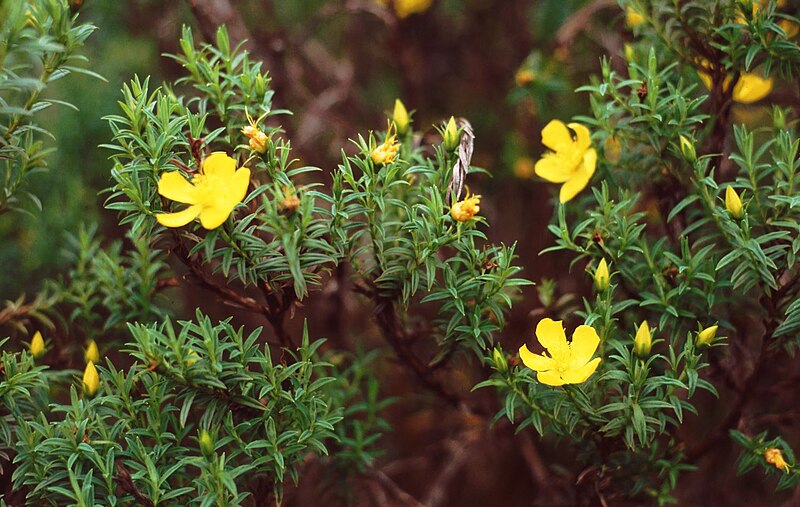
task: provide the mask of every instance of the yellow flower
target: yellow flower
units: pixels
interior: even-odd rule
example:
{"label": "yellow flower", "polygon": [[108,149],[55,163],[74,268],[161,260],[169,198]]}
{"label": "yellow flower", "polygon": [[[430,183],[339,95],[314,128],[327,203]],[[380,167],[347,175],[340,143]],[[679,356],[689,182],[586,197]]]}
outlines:
{"label": "yellow flower", "polygon": [[[751,73],[743,72],[733,89],[732,94],[733,101],[743,104],[750,104],[759,101],[768,96],[772,89],[773,85],[772,79],[768,77],[763,77],[757,73]],[[698,76],[708,90],[711,88],[712,80],[710,76],[702,71],[698,71]],[[723,82],[723,89],[727,91],[729,89],[731,79],[728,75]]]}
{"label": "yellow flower", "polygon": [[191,366],[197,362],[200,358],[196,351],[192,350],[189,350],[191,351],[187,354],[187,358],[186,360],[187,366]]}
{"label": "yellow flower", "polygon": [[594,275],[594,279],[595,285],[598,291],[602,292],[606,290],[609,286],[610,282],[610,275],[607,263],[603,257],[599,263]]}
{"label": "yellow flower", "polygon": [[460,222],[464,222],[473,219],[476,214],[481,210],[479,205],[481,196],[479,195],[474,195],[470,196],[468,192],[464,199],[453,204],[450,213],[453,219]]}
{"label": "yellow flower", "polygon": [[534,174],[534,161],[529,157],[519,157],[515,162],[513,168],[514,175],[519,178],[524,179],[531,178]]}
{"label": "yellow flower", "polygon": [[697,336],[696,340],[696,344],[698,347],[702,347],[711,345],[716,335],[718,329],[718,325],[714,325],[700,331]]}
{"label": "yellow flower", "polygon": [[627,26],[632,29],[641,24],[645,22],[645,17],[639,12],[630,6],[626,8],[625,18]]}
{"label": "yellow flower", "polygon": [[552,386],[560,386],[566,384],[580,384],[587,380],[595,371],[601,359],[592,357],[599,345],[600,340],[594,328],[584,325],[577,327],[573,335],[572,341],[568,344],[562,322],[546,318],[537,323],[536,335],[539,342],[548,352],[549,356],[531,353],[525,344],[519,350],[520,358],[527,367],[537,372],[537,378],[539,382]]}
{"label": "yellow flower", "polygon": [[400,149],[400,145],[396,140],[396,136],[392,132],[391,126],[387,131],[385,141],[371,152],[371,158],[373,163],[387,165],[394,162]]}
{"label": "yellow flower", "polygon": [[453,116],[451,116],[447,124],[443,133],[443,145],[445,149],[449,151],[453,151],[458,145],[460,138],[456,124]]}
{"label": "yellow flower", "polygon": [[406,108],[400,99],[396,99],[394,105],[392,119],[398,134],[401,135],[405,134],[408,130],[410,123],[410,117]]}
{"label": "yellow flower", "polygon": [[730,185],[726,187],[725,200],[726,209],[730,212],[733,217],[737,219],[741,218],[743,213],[743,209],[742,202],[737,192]]}
{"label": "yellow flower", "polygon": [[86,366],[82,380],[83,389],[85,394],[92,396],[96,393],[99,387],[99,375],[93,362],[89,361]]}
{"label": "yellow flower", "polygon": [[739,80],[733,90],[733,100],[738,103],[749,104],[763,99],[771,92],[773,85],[772,79],[768,77],[766,78],[754,73],[742,73]]}
{"label": "yellow flower", "polygon": [[85,353],[84,357],[86,362],[97,363],[100,359],[98,346],[94,340],[89,340]]}
{"label": "yellow flower", "polygon": [[41,357],[45,352],[45,344],[42,335],[40,331],[36,331],[30,343],[29,351],[34,358]]}
{"label": "yellow flower", "polygon": [[635,336],[634,343],[634,351],[639,357],[643,358],[649,355],[652,345],[651,333],[647,321],[643,321],[640,325]]}
{"label": "yellow flower", "polygon": [[[425,12],[432,4],[432,0],[393,0],[392,4],[398,17],[405,18],[413,14]],[[389,0],[373,0],[379,4],[385,6],[389,3]]]}
{"label": "yellow flower", "polygon": [[184,226],[199,216],[201,225],[208,230],[214,229],[222,225],[238,203],[242,201],[246,195],[250,177],[250,170],[246,168],[237,169],[235,160],[222,152],[214,152],[203,161],[201,172],[195,175],[190,183],[177,171],[169,172],[162,175],[158,187],[158,193],[168,199],[191,205],[181,212],[157,214],[156,218],[161,225],[174,228]]}
{"label": "yellow flower", "polygon": [[583,125],[576,123],[567,124],[575,132],[576,138],[572,136],[564,123],[558,120],[551,120],[542,131],[542,143],[553,152],[544,153],[542,158],[536,163],[535,170],[536,174],[546,180],[555,183],[563,183],[560,192],[560,203],[566,203],[586,187],[595,171],[597,156],[596,151],[592,148],[589,130]]}
{"label": "yellow flower", "polygon": [[786,19],[782,19],[777,22],[779,26],[785,33],[787,39],[793,39],[800,31],[800,25],[793,21]]}
{"label": "yellow flower", "polygon": [[783,470],[787,473],[789,473],[790,467],[783,457],[780,449],[774,448],[769,448],[764,451],[764,457],[767,463],[776,466],[774,467],[780,470]]}

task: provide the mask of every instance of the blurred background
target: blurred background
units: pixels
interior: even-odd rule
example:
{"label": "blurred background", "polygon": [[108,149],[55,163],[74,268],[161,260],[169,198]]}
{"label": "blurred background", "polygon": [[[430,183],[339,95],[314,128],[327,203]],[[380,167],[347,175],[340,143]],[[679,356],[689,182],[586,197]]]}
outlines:
{"label": "blurred background", "polygon": [[[469,190],[482,195],[481,214],[487,217],[491,242],[516,243],[523,276],[539,285],[527,288],[515,307],[501,341],[508,352],[532,337],[532,327],[547,307],[564,310],[580,301],[572,296],[591,289],[578,264],[570,274],[568,257],[538,253],[554,241],[546,226],[552,221],[555,187],[533,178],[533,165],[542,152],[539,131],[552,118],[566,120],[589,111],[587,96],[573,91],[599,72],[602,55],[619,55],[630,34],[625,28],[624,15],[614,0],[171,0],[72,0],[81,16],[99,27],[86,46],[91,68],[106,78],[106,83],[80,75],[54,84],[51,94],[75,104],[81,111],[48,109],[43,124],[57,139],[48,174],[35,177],[32,191],[44,201],[42,213],[0,215],[0,237],[10,239],[0,245],[0,300],[37,293],[43,282],[65,270],[67,233],[76,233],[82,224],[98,223],[101,236],[110,240],[124,236],[113,212],[103,209],[104,189],[110,185],[108,152],[98,146],[111,138],[103,115],[117,113],[121,85],[134,76],[152,76],[151,82],[173,81],[182,75],[180,67],[162,54],[176,52],[182,24],[190,24],[196,36],[211,40],[219,23],[226,23],[234,40],[247,40],[246,47],[266,63],[276,94],[273,106],[294,111],[281,119],[301,164],[320,167],[319,181],[329,183],[329,173],[341,159],[340,150],[354,151],[348,140],[372,129],[384,129],[395,98],[401,98],[413,115],[415,130],[438,143],[434,128],[452,115],[470,120],[476,136],[473,164],[486,169],[491,176],[469,176]],[[496,408],[491,392],[468,393],[486,374],[464,357],[450,375],[451,386],[484,410],[483,415],[456,408],[444,410],[439,399],[421,389],[387,356],[379,364],[384,395],[399,397],[385,415],[394,429],[379,444],[387,451],[379,464],[383,476],[346,486],[362,505],[440,505],[570,505],[584,502],[563,492],[576,490],[573,477],[558,472],[558,463],[573,460],[570,450],[539,443],[529,431],[515,437],[513,427],[501,421],[490,432],[486,423]],[[330,345],[350,347],[361,338],[376,347],[378,339],[357,301],[346,301],[344,315],[330,305],[342,285],[329,284],[323,294],[312,295],[293,322],[299,327],[307,316],[312,337],[328,337]],[[313,498],[306,486],[319,478],[309,469],[298,489],[288,497],[290,505],[335,505],[333,498]],[[178,316],[191,315],[194,301],[212,296],[170,292]],[[708,492],[682,498],[682,505],[725,505],[707,501]],[[215,317],[225,318],[230,310],[221,307]]]}

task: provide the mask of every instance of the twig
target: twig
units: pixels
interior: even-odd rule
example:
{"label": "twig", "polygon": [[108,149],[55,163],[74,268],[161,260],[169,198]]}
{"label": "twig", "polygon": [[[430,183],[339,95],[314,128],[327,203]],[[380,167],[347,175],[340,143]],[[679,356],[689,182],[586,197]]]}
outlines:
{"label": "twig", "polygon": [[376,468],[370,468],[365,475],[368,478],[378,483],[385,491],[389,493],[397,500],[410,507],[425,507],[425,506],[404,490],[395,482],[383,472]]}
{"label": "twig", "polygon": [[426,507],[437,507],[445,503],[447,499],[447,489],[456,473],[463,467],[469,455],[473,445],[478,440],[478,432],[474,430],[463,433],[462,438],[448,440],[446,445],[450,453],[445,460],[446,464],[434,480],[423,502]]}
{"label": "twig", "polygon": [[130,473],[124,465],[118,462],[116,464],[117,476],[116,474],[117,481],[121,489],[127,493],[131,494],[134,497],[136,504],[146,507],[153,507],[156,505],[136,487],[131,477]]}

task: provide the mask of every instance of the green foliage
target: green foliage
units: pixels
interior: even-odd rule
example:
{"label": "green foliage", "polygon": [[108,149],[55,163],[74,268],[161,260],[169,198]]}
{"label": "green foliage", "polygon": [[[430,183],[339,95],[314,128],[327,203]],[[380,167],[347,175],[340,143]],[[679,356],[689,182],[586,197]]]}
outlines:
{"label": "green foliage", "polygon": [[[101,500],[109,505],[127,505],[142,495],[154,504],[179,502],[197,505],[237,505],[259,488],[259,481],[273,482],[277,499],[284,481],[297,479],[297,466],[309,453],[326,454],[325,441],[333,436],[334,426],[341,418],[340,411],[330,408],[323,389],[336,379],[320,374],[324,364],[311,359],[322,342],[309,343],[307,334],[291,365],[274,364],[269,348],[258,344],[260,328],[248,334],[224,321],[215,325],[198,311],[196,322],[180,322],[177,331],[169,321],[160,326],[131,325],[132,341],[127,351],[136,362],[126,371],[117,369],[109,359],[101,369],[101,389],[94,397],[81,397],[74,385],[69,387],[70,403],[51,407],[48,415],[14,411],[19,418],[15,484],[31,488],[27,499],[43,504],[63,504],[92,505]],[[196,437],[201,429],[209,432],[214,443],[214,451],[206,457],[197,451]],[[240,477],[246,473],[249,481],[244,483]]]}
{"label": "green foliage", "polygon": [[38,0],[34,1],[5,1],[0,4],[0,38],[4,43],[0,47],[0,117],[0,134],[3,140],[0,150],[0,214],[22,208],[25,199],[41,209],[41,204],[36,196],[24,189],[28,177],[46,168],[46,157],[49,151],[43,139],[51,134],[39,126],[36,120],[38,114],[54,105],[72,107],[69,103],[42,97],[42,93],[49,84],[72,73],[94,74],[85,68],[77,66],[86,60],[79,51],[95,28],[89,24],[79,24],[70,12],[65,0]]}
{"label": "green foliage", "polygon": [[[650,498],[660,504],[676,501],[671,494],[680,473],[693,468],[691,463],[708,445],[687,446],[679,432],[687,413],[699,414],[693,398],[699,389],[720,395],[712,380],[727,375],[741,406],[752,397],[755,383],[781,346],[796,347],[800,325],[796,262],[798,233],[794,183],[799,166],[796,121],[789,110],[775,105],[772,123],[756,128],[732,124],[732,101],[743,100],[733,89],[746,72],[798,74],[797,42],[787,39],[778,21],[799,21],[784,12],[778,13],[773,2],[760,9],[747,2],[623,2],[645,20],[633,29],[638,39],[626,49],[624,67],[604,58],[600,78],[578,90],[589,93],[593,116],[576,119],[594,128],[593,145],[603,147],[598,162],[599,186],[558,208],[555,222],[548,227],[557,240],[546,252],[570,252],[572,265],[591,271],[604,258],[612,270],[611,287],[585,300],[579,321],[596,328],[602,342],[596,354],[603,359],[597,372],[584,384],[552,389],[535,380],[527,367],[516,368],[494,361],[495,375],[477,387],[495,386],[506,399],[496,418],[507,417],[520,430],[532,425],[540,435],[564,436],[578,446],[580,459],[614,481],[613,492],[629,498]],[[764,329],[756,368],[748,373],[720,372],[717,348],[696,345],[697,331],[718,323],[731,339],[745,339],[748,324],[747,314]],[[763,451],[767,446],[780,447],[793,462],[791,451],[784,441],[763,442],[764,435],[752,439],[737,432],[735,439],[746,448],[740,472],[764,463]],[[656,323],[652,352],[644,358],[634,355],[633,337],[640,322]],[[725,187],[732,186],[743,199],[745,214],[739,219],[725,206]],[[709,94],[698,83],[698,73],[708,74]],[[793,473],[781,477],[779,488],[796,483]],[[716,373],[711,379],[702,374],[711,365]],[[739,415],[735,408],[726,423]]]}

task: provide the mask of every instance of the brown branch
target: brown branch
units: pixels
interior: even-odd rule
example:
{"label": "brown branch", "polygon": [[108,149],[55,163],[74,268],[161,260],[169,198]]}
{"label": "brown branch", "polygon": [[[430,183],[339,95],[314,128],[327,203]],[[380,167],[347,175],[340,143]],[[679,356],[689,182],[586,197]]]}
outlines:
{"label": "brown branch", "polygon": [[137,505],[140,505],[144,507],[155,507],[154,503],[136,487],[128,470],[122,463],[118,462],[117,461],[116,466],[117,473],[116,477],[119,487],[125,492],[132,495]]}
{"label": "brown branch", "polygon": [[594,0],[574,12],[561,26],[555,35],[556,47],[569,50],[580,33],[586,30],[598,11],[608,8],[618,7],[617,0]]}
{"label": "brown branch", "polygon": [[281,346],[294,348],[295,345],[290,335],[285,331],[283,323],[286,312],[291,307],[292,299],[285,296],[279,299],[275,295],[271,288],[265,284],[262,290],[267,301],[266,305],[261,303],[250,297],[244,296],[224,285],[217,283],[211,274],[207,273],[202,267],[190,258],[189,251],[183,242],[179,232],[173,231],[176,245],[172,250],[181,261],[190,271],[192,280],[198,284],[216,293],[227,303],[236,307],[260,314],[266,318],[278,337]]}
{"label": "brown branch", "polygon": [[189,5],[197,21],[204,38],[209,41],[215,41],[217,29],[222,25],[226,26],[233,46],[243,41],[248,41],[245,47],[253,48],[253,39],[241,16],[238,11],[229,0],[188,0]]}
{"label": "brown branch", "polygon": [[36,306],[35,302],[29,304],[21,305],[9,304],[7,307],[0,311],[0,326],[4,325],[9,322],[27,316],[31,311],[35,310]]}
{"label": "brown branch", "polygon": [[769,296],[763,296],[761,303],[767,310],[768,314],[764,321],[765,332],[763,336],[759,352],[752,371],[736,390],[738,396],[732,408],[721,424],[707,436],[703,441],[687,450],[686,456],[690,462],[696,461],[722,440],[727,437],[729,430],[739,426],[742,421],[744,410],[756,392],[757,380],[778,349],[777,347],[771,347],[774,335],[779,323],[779,316],[778,303],[794,283],[794,280],[782,286]]}
{"label": "brown branch", "polygon": [[375,317],[382,334],[404,365],[413,372],[422,384],[453,406],[462,405],[462,401],[459,397],[448,392],[439,380],[435,378],[429,368],[411,350],[410,338],[399,321],[393,300],[378,293],[377,289],[371,289],[372,296],[375,306]]}
{"label": "brown branch", "polygon": [[411,495],[404,490],[395,482],[383,472],[376,468],[371,468],[365,473],[365,477],[375,482],[382,487],[383,490],[391,494],[397,501],[402,502],[402,505],[413,507],[424,507],[424,505],[417,500]]}

